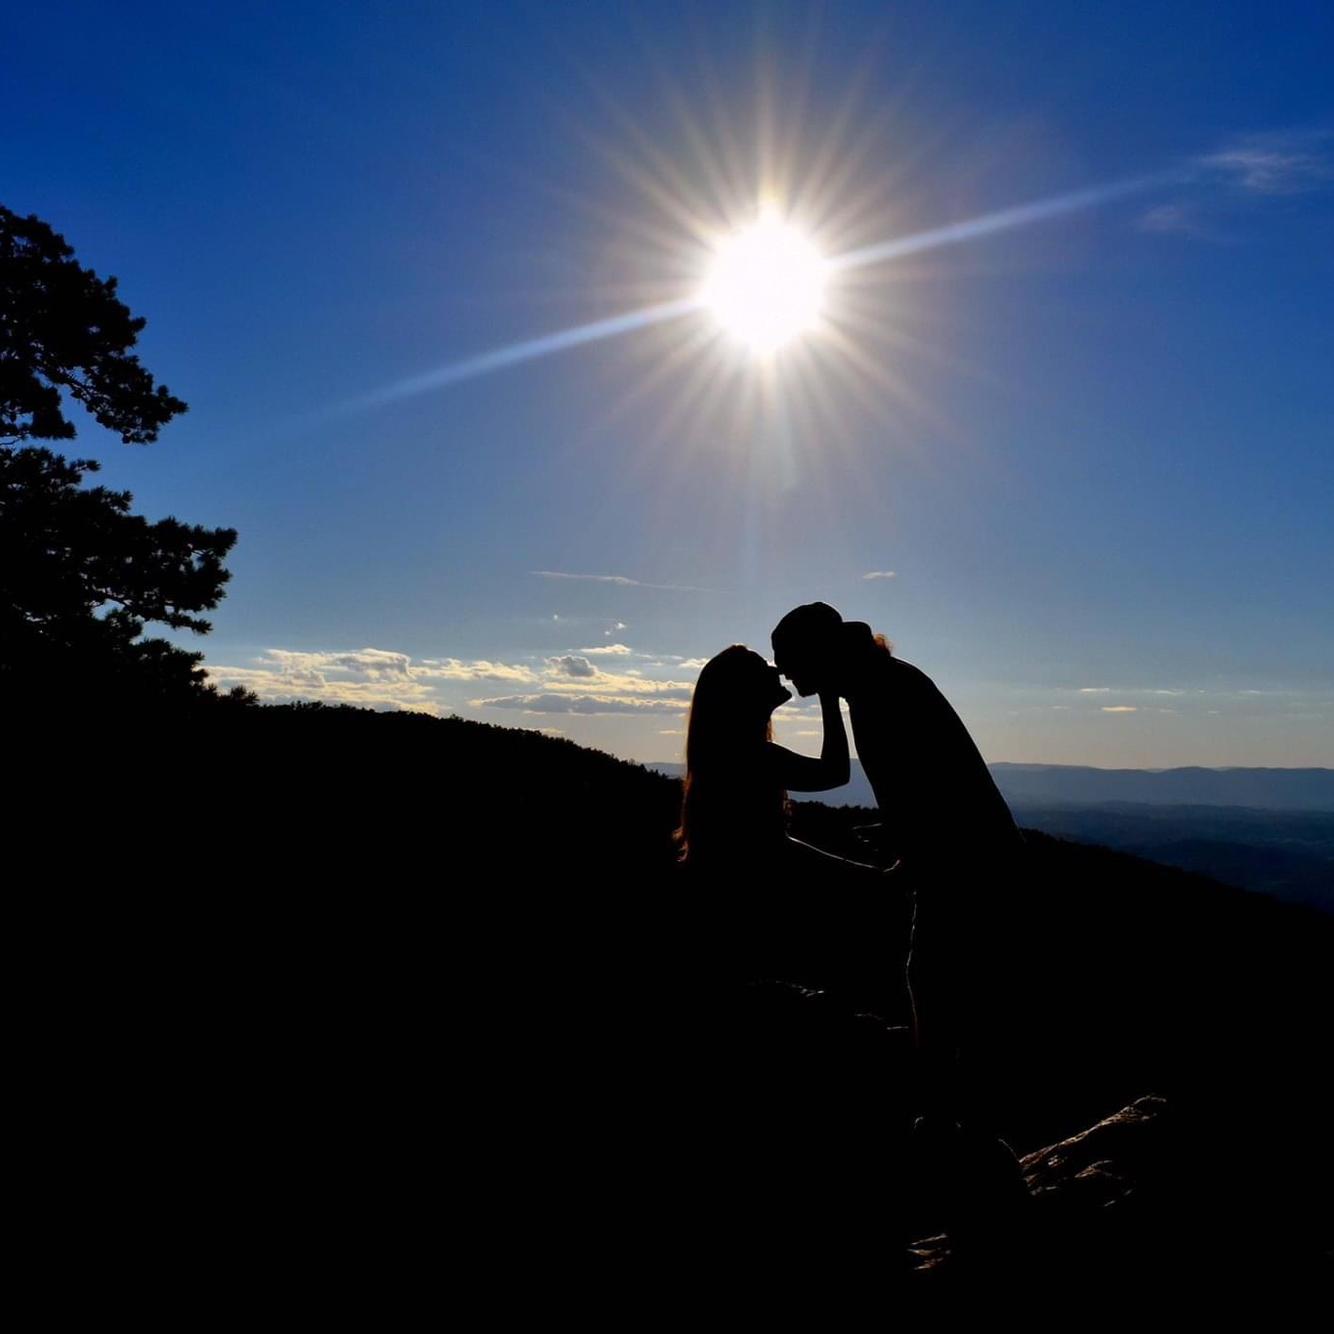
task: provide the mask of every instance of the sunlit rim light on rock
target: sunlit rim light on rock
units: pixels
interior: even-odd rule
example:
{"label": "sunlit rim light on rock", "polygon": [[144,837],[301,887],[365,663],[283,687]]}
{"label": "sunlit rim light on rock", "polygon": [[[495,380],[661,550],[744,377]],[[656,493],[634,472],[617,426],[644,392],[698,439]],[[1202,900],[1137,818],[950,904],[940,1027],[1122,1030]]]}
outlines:
{"label": "sunlit rim light on rock", "polygon": [[809,239],[776,216],[767,214],[751,227],[728,238],[719,245],[699,299],[727,331],[759,354],[771,352],[799,335],[816,327],[821,315],[828,266]]}

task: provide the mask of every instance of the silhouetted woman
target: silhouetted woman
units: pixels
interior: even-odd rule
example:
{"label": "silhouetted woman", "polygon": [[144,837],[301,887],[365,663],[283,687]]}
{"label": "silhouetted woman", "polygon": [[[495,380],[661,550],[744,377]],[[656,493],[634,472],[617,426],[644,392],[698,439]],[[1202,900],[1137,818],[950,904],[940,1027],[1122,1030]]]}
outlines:
{"label": "silhouetted woman", "polygon": [[[752,650],[735,644],[708,661],[698,676],[688,720],[681,841],[688,923],[676,962],[696,970],[692,995],[705,997],[681,1085],[697,1090],[707,1113],[684,1111],[679,1124],[705,1128],[682,1169],[683,1180],[709,1163],[700,1192],[715,1203],[702,1227],[725,1220],[727,1264],[735,1267],[740,1256],[765,1257],[754,1281],[772,1291],[787,1265],[798,1271],[819,1250],[847,1265],[859,1240],[893,1248],[901,1179],[894,1146],[908,1134],[899,1048],[883,1023],[858,1015],[866,1001],[901,999],[898,941],[906,945],[906,917],[891,878],[878,869],[822,852],[787,835],[787,790],[824,791],[847,783],[851,764],[838,696],[821,695],[824,729],[820,758],[801,756],[773,742],[771,714],[791,697],[774,668]],[[822,1220],[814,1235],[791,1224],[801,1215]],[[827,1010],[830,1027],[817,1027]]]}
{"label": "silhouetted woman", "polygon": [[878,875],[876,869],[833,856],[787,835],[787,791],[825,791],[848,783],[850,770],[848,745],[837,694],[822,695],[823,745],[819,759],[803,756],[773,742],[771,714],[791,697],[776,669],[747,647],[734,644],[711,659],[700,672],[692,699],[687,730],[686,767],[681,828],[677,831],[684,863],[694,870],[723,870],[785,876]]}

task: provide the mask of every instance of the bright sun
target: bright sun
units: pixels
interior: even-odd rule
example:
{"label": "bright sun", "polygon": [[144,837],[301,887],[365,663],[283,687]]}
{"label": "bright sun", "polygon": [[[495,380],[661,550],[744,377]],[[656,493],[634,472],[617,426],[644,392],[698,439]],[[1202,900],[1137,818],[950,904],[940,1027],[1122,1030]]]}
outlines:
{"label": "bright sun", "polygon": [[773,351],[818,323],[822,308],[827,265],[810,241],[794,228],[775,217],[765,216],[753,226],[725,240],[719,247],[700,298],[727,331],[761,354]]}

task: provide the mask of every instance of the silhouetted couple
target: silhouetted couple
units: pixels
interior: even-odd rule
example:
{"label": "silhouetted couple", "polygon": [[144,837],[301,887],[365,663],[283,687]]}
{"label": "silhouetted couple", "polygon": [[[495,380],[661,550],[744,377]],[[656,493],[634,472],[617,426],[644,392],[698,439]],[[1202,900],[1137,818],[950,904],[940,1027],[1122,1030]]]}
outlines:
{"label": "silhouetted couple", "polygon": [[[887,895],[900,885],[913,895],[913,928],[908,970],[915,1040],[922,1066],[923,1130],[948,1137],[962,1124],[986,1125],[991,1119],[984,1106],[997,1077],[995,1034],[989,1031],[997,985],[1004,986],[1004,960],[995,957],[995,932],[1023,842],[1007,806],[961,719],[926,674],[894,656],[888,643],[862,622],[847,622],[827,604],[813,602],[790,611],[772,632],[775,667],[746,647],[735,644],[709,661],[700,672],[689,715],[682,827],[683,861],[698,871],[722,874],[739,885],[797,880],[815,894],[862,889]],[[834,857],[786,834],[787,791],[822,792],[848,783],[851,765],[839,701],[846,700],[859,757],[881,813],[879,860],[891,871]],[[781,682],[785,675],[801,696],[818,695],[823,715],[823,745],[818,760],[773,743],[771,714],[792,696]]]}

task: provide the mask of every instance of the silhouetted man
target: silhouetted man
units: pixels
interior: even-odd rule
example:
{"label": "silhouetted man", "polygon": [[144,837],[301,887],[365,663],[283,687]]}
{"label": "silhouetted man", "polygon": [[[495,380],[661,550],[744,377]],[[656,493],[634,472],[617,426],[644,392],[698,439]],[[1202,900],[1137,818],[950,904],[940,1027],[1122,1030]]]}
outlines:
{"label": "silhouetted man", "polygon": [[961,719],[926,674],[894,656],[887,642],[862,622],[845,622],[833,607],[815,602],[797,608],[782,619],[772,635],[775,663],[801,696],[833,690],[847,700],[857,753],[874,791],[883,822],[884,852],[899,861],[898,875],[914,893],[913,933],[908,973],[927,1124],[988,1123],[986,1108],[995,1074],[995,1035],[986,1031],[996,1012],[994,983],[1004,976],[995,933],[1022,840],[1007,806]]}

